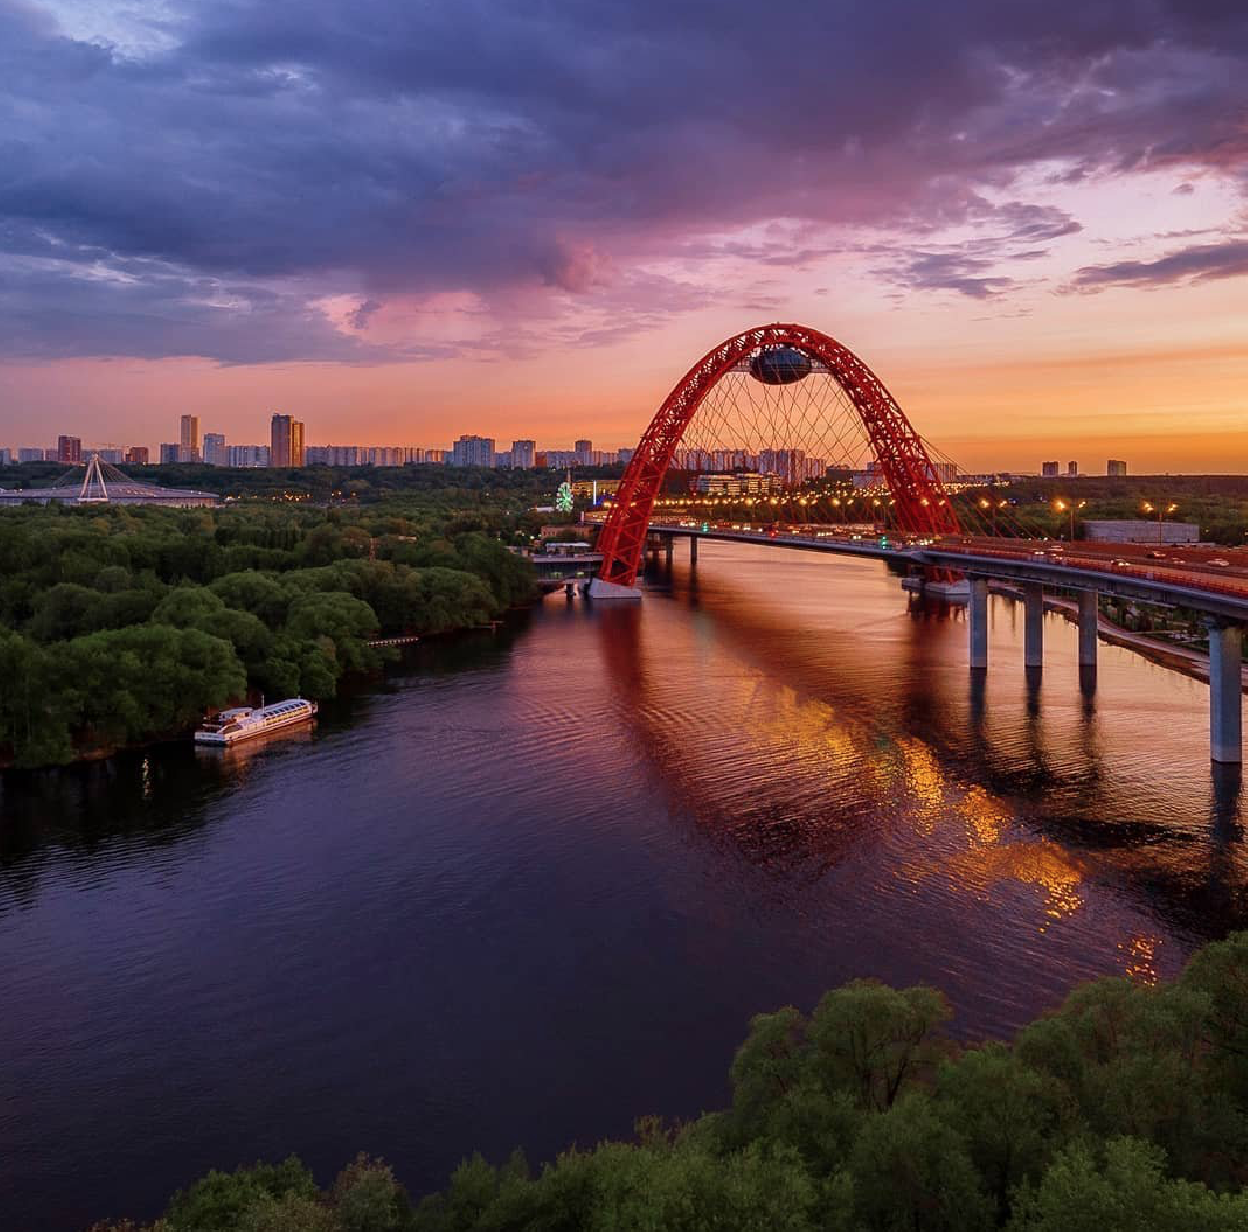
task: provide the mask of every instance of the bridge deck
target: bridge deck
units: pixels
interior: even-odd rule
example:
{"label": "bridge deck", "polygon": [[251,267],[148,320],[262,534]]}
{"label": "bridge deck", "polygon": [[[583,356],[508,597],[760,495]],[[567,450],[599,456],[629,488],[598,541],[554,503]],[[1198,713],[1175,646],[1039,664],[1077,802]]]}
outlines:
{"label": "bridge deck", "polygon": [[653,522],[650,529],[655,533],[896,561],[916,566],[951,569],[970,574],[1035,582],[1074,590],[1091,589],[1143,602],[1188,608],[1225,619],[1248,622],[1248,549],[1151,546],[1146,544],[1063,544],[1048,540],[998,540],[983,538],[914,542],[890,541],[883,547],[879,537],[856,539],[835,534],[782,531],[735,530],[728,527]]}

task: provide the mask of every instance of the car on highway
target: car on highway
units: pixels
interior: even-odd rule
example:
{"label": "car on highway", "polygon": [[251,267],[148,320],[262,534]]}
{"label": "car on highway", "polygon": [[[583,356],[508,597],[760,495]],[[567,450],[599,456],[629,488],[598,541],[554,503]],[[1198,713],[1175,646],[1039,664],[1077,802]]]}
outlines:
{"label": "car on highway", "polygon": [[1229,567],[1230,563],[1226,558],[1212,558],[1204,562],[1209,565],[1219,567]]}

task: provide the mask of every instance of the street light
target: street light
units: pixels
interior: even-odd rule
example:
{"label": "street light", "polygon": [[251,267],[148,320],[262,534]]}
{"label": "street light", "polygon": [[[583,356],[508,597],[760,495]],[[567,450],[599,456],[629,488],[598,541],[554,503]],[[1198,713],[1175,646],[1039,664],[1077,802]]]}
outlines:
{"label": "street light", "polygon": [[1165,516],[1177,511],[1179,507],[1176,503],[1172,502],[1154,507],[1149,501],[1143,501],[1142,510],[1146,513],[1156,512],[1158,521],[1158,543],[1163,543],[1163,533],[1162,524]]}
{"label": "street light", "polygon": [[1073,543],[1075,536],[1075,519],[1076,511],[1085,508],[1086,501],[1081,501],[1077,503],[1059,499],[1054,501],[1054,508],[1057,513],[1069,511],[1069,541]]}

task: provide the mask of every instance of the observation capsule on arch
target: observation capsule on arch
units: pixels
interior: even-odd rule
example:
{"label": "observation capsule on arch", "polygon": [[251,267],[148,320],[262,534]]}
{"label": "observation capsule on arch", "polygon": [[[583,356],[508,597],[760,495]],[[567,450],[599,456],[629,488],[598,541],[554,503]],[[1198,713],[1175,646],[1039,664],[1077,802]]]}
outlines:
{"label": "observation capsule on arch", "polygon": [[812,373],[812,363],[808,355],[794,348],[786,346],[763,348],[749,360],[749,371],[754,378],[767,385],[783,385],[795,383]]}

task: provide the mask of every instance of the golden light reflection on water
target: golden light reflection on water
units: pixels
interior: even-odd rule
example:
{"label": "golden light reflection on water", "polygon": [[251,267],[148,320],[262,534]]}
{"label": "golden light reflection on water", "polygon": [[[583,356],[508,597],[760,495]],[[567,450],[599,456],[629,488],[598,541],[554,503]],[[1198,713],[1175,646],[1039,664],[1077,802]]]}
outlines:
{"label": "golden light reflection on water", "polygon": [[945,838],[957,844],[957,850],[944,855],[944,847],[930,847],[922,863],[909,861],[903,874],[916,882],[935,876],[943,877],[951,890],[988,897],[1002,882],[1011,880],[1040,889],[1043,893],[1039,931],[1043,933],[1053,922],[1068,917],[1085,905],[1079,887],[1085,875],[1081,862],[1057,844],[1018,833],[1006,838],[1014,818],[1007,806],[979,784],[959,784],[948,775],[929,746],[914,738],[899,741],[906,765],[906,780],[918,806],[912,815],[916,833],[931,838],[940,826]]}
{"label": "golden light reflection on water", "polygon": [[1135,982],[1151,985],[1157,983],[1159,976],[1156,964],[1157,952],[1161,944],[1161,939],[1153,935],[1137,935],[1119,944],[1119,949],[1124,955],[1124,974]]}
{"label": "golden light reflection on water", "polygon": [[1084,907],[1085,863],[1053,841],[1032,836],[1016,825],[1011,806],[985,786],[955,777],[928,743],[912,735],[882,734],[869,712],[831,703],[773,678],[743,660],[727,671],[723,665],[700,680],[701,706],[691,715],[680,683],[672,685],[659,664],[647,665],[643,655],[631,672],[613,675],[637,691],[626,713],[644,728],[645,742],[705,828],[732,837],[749,860],[780,874],[794,873],[813,855],[821,871],[837,863],[847,850],[845,843],[866,824],[878,828],[877,838],[892,843],[911,835],[893,875],[914,885],[936,878],[952,892],[990,899],[1005,883],[1014,882],[1039,891],[1036,926],[1040,933]]}

